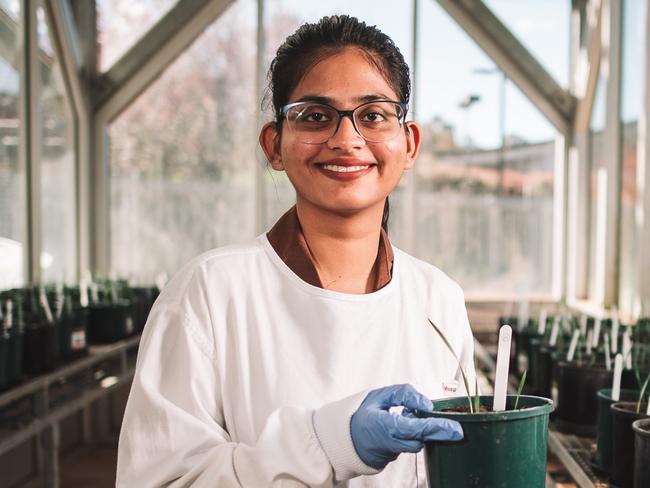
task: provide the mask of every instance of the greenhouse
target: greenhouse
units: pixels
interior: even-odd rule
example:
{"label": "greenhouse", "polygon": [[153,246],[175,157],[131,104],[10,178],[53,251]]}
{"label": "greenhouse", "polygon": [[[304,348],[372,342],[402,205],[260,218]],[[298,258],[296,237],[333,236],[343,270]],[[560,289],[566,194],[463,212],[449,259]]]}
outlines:
{"label": "greenhouse", "polygon": [[0,488],[293,486],[484,488],[650,488],[650,0],[0,0]]}

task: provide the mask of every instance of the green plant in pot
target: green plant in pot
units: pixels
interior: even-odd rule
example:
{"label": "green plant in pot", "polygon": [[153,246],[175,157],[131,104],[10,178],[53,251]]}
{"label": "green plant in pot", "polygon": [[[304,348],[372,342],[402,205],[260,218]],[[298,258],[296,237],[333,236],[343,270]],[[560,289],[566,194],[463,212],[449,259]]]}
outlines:
{"label": "green plant in pot", "polygon": [[650,418],[650,406],[644,402],[646,391],[650,382],[649,374],[642,387],[637,402],[619,402],[611,405],[612,423],[612,448],[613,454],[611,475],[618,488],[633,488],[633,480],[635,467],[634,454],[634,431],[632,425],[637,420]]}
{"label": "green plant in pot", "polygon": [[[430,416],[457,420],[463,426],[464,439],[457,442],[431,443],[426,445],[427,473],[430,488],[490,487],[495,488],[543,488],[545,483],[546,458],[549,415],[554,406],[550,399],[530,396],[510,395],[505,398],[505,388],[499,388],[499,371],[505,362],[505,378],[507,378],[509,351],[502,353],[500,348],[497,364],[497,378],[494,396],[478,395],[476,387],[471,396],[468,380],[453,349],[440,329],[429,320],[458,363],[468,396],[435,400],[433,412],[417,412],[422,417]],[[505,400],[505,409],[493,409],[495,401],[499,400],[501,389]],[[519,391],[524,387],[521,381]]]}

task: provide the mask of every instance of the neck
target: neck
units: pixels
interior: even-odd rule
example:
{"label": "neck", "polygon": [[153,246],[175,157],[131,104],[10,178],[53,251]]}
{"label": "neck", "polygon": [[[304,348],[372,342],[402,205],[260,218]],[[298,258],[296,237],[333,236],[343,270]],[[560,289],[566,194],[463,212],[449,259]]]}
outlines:
{"label": "neck", "polygon": [[297,213],[305,239],[310,251],[322,284],[325,289],[348,293],[362,294],[374,291],[375,278],[374,265],[377,257],[381,230],[381,221],[383,214],[383,203],[352,215],[327,212],[313,206],[299,198],[296,205]]}

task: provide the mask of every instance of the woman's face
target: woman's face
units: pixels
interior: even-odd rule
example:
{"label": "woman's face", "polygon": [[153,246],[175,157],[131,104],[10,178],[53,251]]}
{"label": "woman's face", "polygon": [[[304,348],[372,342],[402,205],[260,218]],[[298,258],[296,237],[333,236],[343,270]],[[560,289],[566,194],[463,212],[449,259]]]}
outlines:
{"label": "woman's face", "polygon": [[[404,170],[412,168],[420,143],[419,129],[415,123],[408,121],[409,132],[402,130],[392,139],[379,143],[365,141],[355,129],[349,117],[343,117],[336,133],[326,142],[319,144],[307,144],[298,140],[285,121],[282,125],[282,132],[279,138],[272,123],[263,128],[260,140],[267,156],[275,170],[285,170],[296,191],[299,203],[343,215],[353,214],[371,208],[378,209],[381,215],[385,198],[397,185]],[[309,70],[290,95],[288,103],[315,96],[325,98],[328,104],[340,110],[351,110],[370,98],[399,100],[398,96],[375,67],[357,49],[347,49],[321,61]],[[342,172],[335,170],[342,167],[363,167],[359,170]]]}

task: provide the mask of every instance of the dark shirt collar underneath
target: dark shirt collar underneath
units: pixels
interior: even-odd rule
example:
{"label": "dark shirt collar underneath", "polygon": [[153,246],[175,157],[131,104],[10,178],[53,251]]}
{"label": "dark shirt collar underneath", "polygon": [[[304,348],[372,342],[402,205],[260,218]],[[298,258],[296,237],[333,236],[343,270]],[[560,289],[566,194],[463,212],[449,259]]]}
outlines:
{"label": "dark shirt collar underneath", "polygon": [[[295,204],[279,219],[267,234],[268,239],[274,250],[290,269],[304,281],[314,286],[324,288],[318,275],[313,258],[307,244],[298,218]],[[391,279],[394,254],[387,234],[382,227],[377,255],[373,268],[375,279],[374,292],[388,284]]]}

